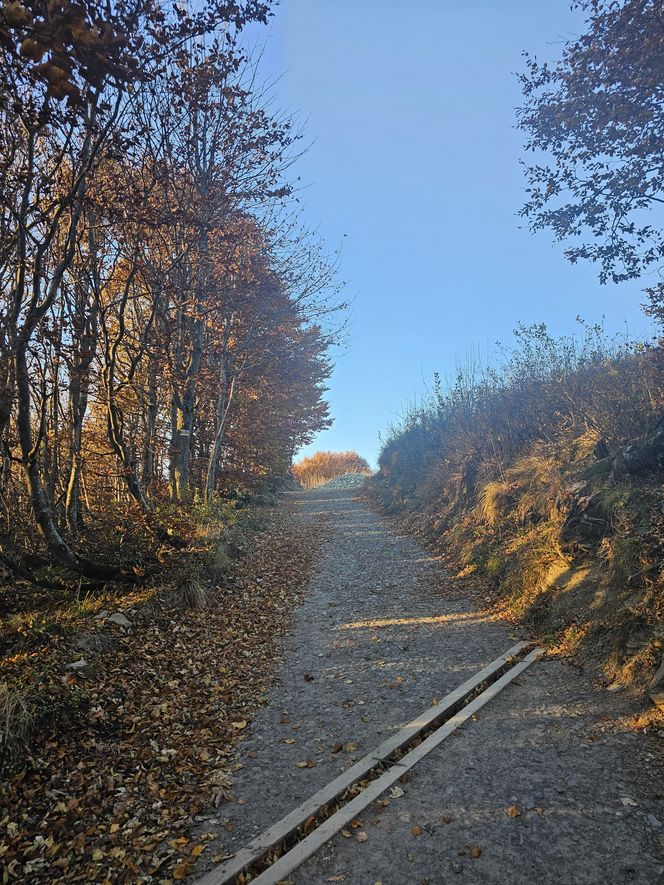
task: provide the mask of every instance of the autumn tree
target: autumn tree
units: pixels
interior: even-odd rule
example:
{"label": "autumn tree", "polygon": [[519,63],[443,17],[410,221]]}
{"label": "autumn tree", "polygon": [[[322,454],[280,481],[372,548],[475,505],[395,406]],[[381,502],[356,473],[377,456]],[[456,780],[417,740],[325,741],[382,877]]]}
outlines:
{"label": "autumn tree", "polygon": [[644,271],[660,263],[664,254],[664,236],[660,208],[664,200],[664,15],[659,0],[584,0],[577,4],[587,15],[585,34],[566,44],[558,61],[549,65],[527,55],[527,70],[520,78],[525,101],[518,111],[518,126],[527,136],[526,149],[536,157],[525,166],[529,197],[522,211],[533,231],[549,227],[558,241],[569,241],[565,254],[573,263],[583,258],[598,264],[600,281],[619,281],[639,277]]}
{"label": "autumn tree", "polygon": [[24,556],[34,519],[43,540],[43,551],[70,570],[98,581],[134,573],[103,549],[102,537],[137,535],[137,514],[157,543],[180,543],[161,522],[158,510],[167,495],[183,506],[225,490],[231,481],[250,485],[287,471],[295,449],[328,423],[324,395],[331,338],[320,322],[328,312],[332,269],[283,211],[290,187],[285,175],[297,135],[289,120],[267,112],[247,55],[239,48],[238,35],[246,22],[266,20],[268,4],[211,0],[190,13],[178,6],[166,15],[161,7],[9,1],[0,8],[0,325],[1,564],[26,578]]}

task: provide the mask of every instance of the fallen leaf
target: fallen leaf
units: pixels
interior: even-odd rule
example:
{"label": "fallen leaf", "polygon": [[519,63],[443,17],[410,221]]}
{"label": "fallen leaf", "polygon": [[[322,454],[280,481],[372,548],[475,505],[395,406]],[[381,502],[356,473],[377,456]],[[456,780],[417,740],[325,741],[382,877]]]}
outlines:
{"label": "fallen leaf", "polygon": [[390,798],[394,799],[399,798],[405,795],[405,792],[401,788],[397,786],[393,786],[390,790]]}
{"label": "fallen leaf", "polygon": [[314,676],[309,673],[304,673],[304,680],[308,682],[314,681]]}
{"label": "fallen leaf", "polygon": [[340,830],[341,834],[344,838],[350,838],[352,837],[352,833],[346,829],[342,829],[341,832]]}
{"label": "fallen leaf", "polygon": [[448,824],[452,823],[455,819],[453,816],[449,815],[445,815],[442,817],[443,823]]}
{"label": "fallen leaf", "polygon": [[361,843],[365,842],[368,840],[368,836],[366,832],[364,831],[360,831],[356,836],[356,840]]}
{"label": "fallen leaf", "polygon": [[351,741],[343,745],[344,752],[356,752],[359,748],[359,743]]}
{"label": "fallen leaf", "polygon": [[247,725],[247,721],[243,720],[241,720],[237,721],[231,722],[231,726],[236,729],[239,730],[245,729]]}
{"label": "fallen leaf", "polygon": [[419,825],[415,825],[411,827],[411,834],[416,837],[420,836],[422,832],[422,831],[421,827]]}
{"label": "fallen leaf", "polygon": [[339,742],[337,742],[332,746],[331,751],[332,754],[336,754],[340,752],[343,748],[343,744]]}
{"label": "fallen leaf", "polygon": [[481,847],[474,845],[469,846],[470,856],[472,859],[477,859],[481,856],[482,852]]}
{"label": "fallen leaf", "polygon": [[521,816],[522,811],[520,806],[516,804],[508,806],[505,810],[508,816],[516,818],[516,817]]}

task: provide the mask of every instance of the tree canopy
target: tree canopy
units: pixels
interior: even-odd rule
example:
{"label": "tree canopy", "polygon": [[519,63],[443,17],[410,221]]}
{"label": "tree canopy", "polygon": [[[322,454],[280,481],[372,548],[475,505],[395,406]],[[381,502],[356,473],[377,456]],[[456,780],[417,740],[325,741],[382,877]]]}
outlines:
{"label": "tree canopy", "polygon": [[601,282],[634,279],[663,259],[664,247],[664,10],[657,0],[583,0],[578,4],[587,14],[585,33],[566,44],[558,61],[551,64],[526,55],[527,69],[520,77],[525,102],[518,110],[518,126],[527,135],[526,150],[536,156],[525,165],[528,198],[521,212],[534,231],[550,227],[558,241],[569,241],[564,254],[574,263],[583,258],[598,264]]}
{"label": "tree canopy", "polygon": [[236,487],[250,488],[287,474],[294,452],[329,423],[324,396],[333,334],[326,318],[334,309],[334,268],[317,239],[300,228],[292,210],[292,184],[287,176],[301,134],[291,117],[274,110],[238,37],[246,24],[266,21],[270,5],[256,0],[204,0],[190,13],[182,5],[6,0],[0,8],[0,423],[1,469],[0,564],[23,576],[34,523],[40,532],[42,551],[73,572],[101,581],[128,569],[117,557],[118,544],[145,550],[143,529],[159,544],[180,544],[166,505],[176,505],[180,522],[189,508]]}

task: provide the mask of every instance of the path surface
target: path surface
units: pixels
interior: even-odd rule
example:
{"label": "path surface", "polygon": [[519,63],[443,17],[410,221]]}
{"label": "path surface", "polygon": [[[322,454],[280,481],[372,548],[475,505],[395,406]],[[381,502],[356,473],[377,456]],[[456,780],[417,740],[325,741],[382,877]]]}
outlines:
{"label": "path surface", "polygon": [[[400,797],[368,809],[351,837],[337,836],[289,878],[296,885],[343,882],[353,885],[438,885],[444,883],[556,883],[562,885],[625,883],[664,883],[664,768],[656,741],[630,733],[620,725],[624,702],[619,696],[594,688],[588,677],[564,663],[548,660],[538,663],[415,768]],[[299,496],[302,520],[329,519],[330,529],[320,567],[295,617],[278,681],[252,725],[232,787],[237,801],[226,804],[201,825],[202,831],[219,831],[224,848],[234,852],[431,704],[507,649],[518,637],[503,623],[490,620],[450,587],[439,564],[415,543],[394,533],[389,524],[354,500],[352,491],[318,491]],[[362,830],[369,837],[361,844],[354,836]],[[471,846],[480,848],[480,857],[471,857]]]}

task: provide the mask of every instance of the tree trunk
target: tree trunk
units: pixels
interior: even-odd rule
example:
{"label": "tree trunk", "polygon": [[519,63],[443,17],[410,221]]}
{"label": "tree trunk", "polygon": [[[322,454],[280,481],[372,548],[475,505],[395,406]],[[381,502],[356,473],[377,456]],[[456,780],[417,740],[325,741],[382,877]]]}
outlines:
{"label": "tree trunk", "polygon": [[147,393],[147,404],[145,420],[145,435],[143,445],[141,480],[144,488],[148,490],[154,475],[154,444],[159,402],[157,390],[158,368],[157,361],[151,353],[148,364]]}
{"label": "tree trunk", "polygon": [[227,418],[233,399],[236,377],[234,376],[228,389],[228,381],[225,355],[222,354],[220,360],[219,391],[215,415],[214,436],[212,449],[210,453],[206,481],[205,500],[208,501],[214,496],[219,463],[225,432]]}
{"label": "tree trunk", "polygon": [[36,522],[50,552],[71,569],[93,580],[104,581],[120,577],[120,568],[94,564],[78,556],[61,535],[57,529],[41,479],[38,457],[39,440],[35,446],[31,424],[29,375],[25,351],[24,347],[19,347],[15,356],[15,369],[17,404],[17,425],[25,482]]}

